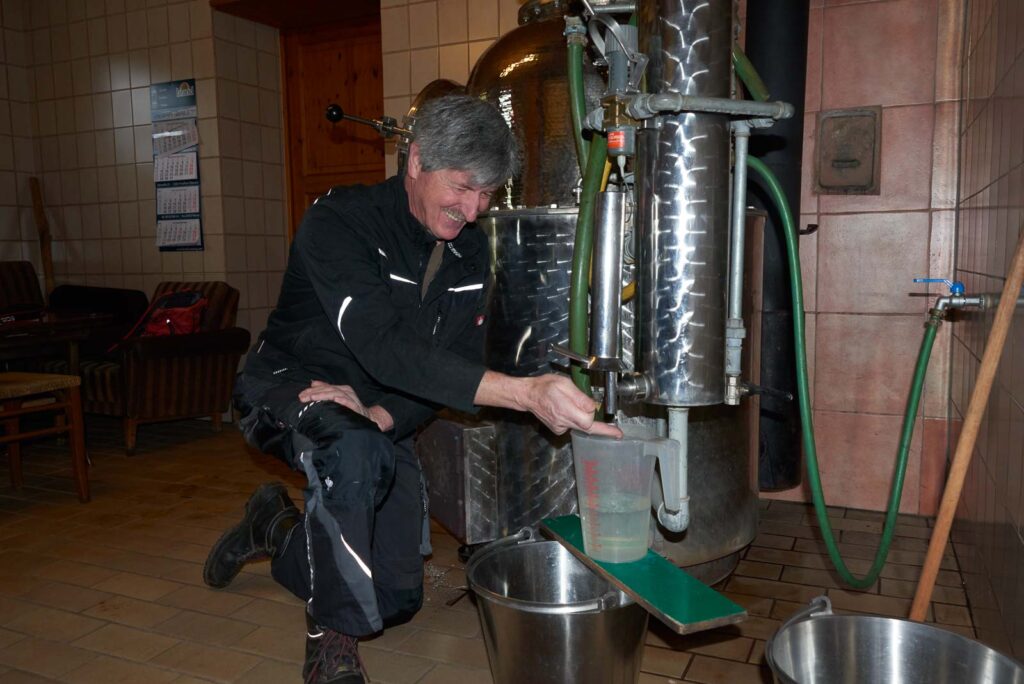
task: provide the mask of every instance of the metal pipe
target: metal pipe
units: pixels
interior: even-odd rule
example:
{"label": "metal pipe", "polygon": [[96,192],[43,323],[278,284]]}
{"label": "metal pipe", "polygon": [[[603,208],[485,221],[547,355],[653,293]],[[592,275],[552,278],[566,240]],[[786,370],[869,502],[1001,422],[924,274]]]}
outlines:
{"label": "metal pipe", "polygon": [[[682,532],[688,528],[690,520],[690,513],[688,489],[688,409],[679,407],[668,407],[668,438],[677,441],[679,445],[678,467],[676,471],[679,498],[673,502],[666,496],[658,508],[657,519],[665,528],[673,532]],[[667,493],[672,489],[671,484],[663,482],[663,487]],[[663,471],[662,478],[673,477]]]}
{"label": "metal pipe", "polygon": [[991,295],[978,295],[974,296],[954,295],[942,296],[937,299],[933,308],[939,311],[956,308],[977,307],[984,310],[994,306],[990,299]]}
{"label": "metal pipe", "polygon": [[585,3],[594,15],[605,14],[630,13],[635,11],[637,3],[633,2],[610,2],[606,4],[600,4],[596,3]]}
{"label": "metal pipe", "polygon": [[735,153],[732,206],[732,231],[730,247],[730,269],[728,318],[733,319],[742,319],[742,300],[745,230],[746,187],[747,177],[747,161],[750,132],[749,128],[745,123],[737,121],[732,124],[735,141]]}
{"label": "metal pipe", "polygon": [[605,414],[611,421],[615,420],[617,412],[617,373],[613,371],[605,373]]}
{"label": "metal pipe", "polygon": [[636,119],[645,119],[667,112],[692,112],[715,113],[759,117],[769,117],[773,119],[786,119],[792,117],[795,111],[793,105],[783,101],[767,102],[758,102],[726,98],[685,95],[676,92],[653,94],[641,94],[632,98],[626,109],[627,114]]}
{"label": "metal pipe", "polygon": [[622,247],[625,217],[625,193],[614,190],[608,190],[597,195],[593,263],[591,329],[591,354],[596,359],[594,367],[599,370],[612,371],[621,371],[620,352],[620,324],[622,276]]}
{"label": "metal pipe", "polygon": [[735,141],[735,156],[733,178],[728,306],[725,336],[725,371],[727,375],[725,404],[738,406],[741,394],[738,380],[741,370],[742,347],[745,336],[745,329],[742,317],[742,300],[745,230],[746,185],[747,179],[746,172],[750,127],[742,121],[734,121],[732,125]]}

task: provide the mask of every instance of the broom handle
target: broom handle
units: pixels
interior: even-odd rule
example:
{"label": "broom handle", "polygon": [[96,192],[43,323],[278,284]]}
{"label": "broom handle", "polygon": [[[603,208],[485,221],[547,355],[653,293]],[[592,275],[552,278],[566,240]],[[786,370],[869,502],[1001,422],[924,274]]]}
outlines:
{"label": "broom handle", "polygon": [[45,292],[47,300],[55,285],[50,229],[46,217],[41,187],[38,177],[30,177],[29,182],[32,199],[34,217],[39,237],[41,259],[44,276]]}
{"label": "broom handle", "polygon": [[910,620],[924,621],[931,598],[943,553],[948,541],[950,531],[972,456],[982,417],[986,409],[991,389],[1024,280],[1024,231],[1022,231],[1011,264],[981,361],[980,368],[969,402],[961,433],[959,437],[940,507],[939,514],[932,534],[925,561],[911,608]]}

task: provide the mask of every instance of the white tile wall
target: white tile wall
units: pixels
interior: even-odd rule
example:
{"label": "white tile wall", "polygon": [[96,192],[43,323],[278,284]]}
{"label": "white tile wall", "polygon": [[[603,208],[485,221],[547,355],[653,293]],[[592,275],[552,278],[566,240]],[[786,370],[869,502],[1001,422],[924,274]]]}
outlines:
{"label": "white tile wall", "polygon": [[[259,309],[242,313],[239,321],[263,325],[269,304],[267,282],[279,282],[286,250],[279,49],[276,30],[210,10],[208,0],[1,0],[0,19],[0,259],[32,258],[41,274],[27,188],[27,177],[40,174],[52,228],[58,281],[137,287],[149,293],[160,279],[225,278]],[[189,76],[197,79],[205,250],[200,253],[160,253],[155,246],[155,212],[148,85]],[[247,204],[260,238],[248,246]],[[227,249],[226,236],[242,239],[235,251]],[[254,298],[244,293],[256,281],[260,290]],[[281,255],[271,258],[270,242]],[[239,134],[244,124],[245,148]]]}
{"label": "white tile wall", "polygon": [[[445,78],[465,85],[474,62],[499,36],[517,26],[518,0],[381,0],[384,106],[385,114],[399,119],[406,114],[413,99],[424,86],[434,79]],[[386,169],[388,176],[396,172],[395,147],[390,143],[387,148]]]}

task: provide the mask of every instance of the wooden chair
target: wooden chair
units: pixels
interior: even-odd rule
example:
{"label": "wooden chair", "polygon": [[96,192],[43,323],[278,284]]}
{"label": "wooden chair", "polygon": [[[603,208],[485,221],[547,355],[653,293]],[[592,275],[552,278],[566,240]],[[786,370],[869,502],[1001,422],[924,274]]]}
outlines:
{"label": "wooden chair", "polygon": [[[23,483],[20,442],[26,439],[53,434],[70,433],[73,472],[80,501],[84,503],[90,501],[80,386],[81,381],[78,376],[43,373],[3,372],[0,376],[0,424],[5,429],[0,444],[6,444],[12,485],[17,490]],[[64,419],[52,427],[20,432],[20,417],[26,414],[61,411]]]}

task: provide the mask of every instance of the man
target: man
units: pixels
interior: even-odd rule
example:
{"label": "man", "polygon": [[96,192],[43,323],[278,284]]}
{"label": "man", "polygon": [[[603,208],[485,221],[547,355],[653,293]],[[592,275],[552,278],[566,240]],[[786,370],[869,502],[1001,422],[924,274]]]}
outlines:
{"label": "man", "polygon": [[306,475],[305,510],[300,514],[281,483],[262,484],[247,502],[244,518],[214,545],[203,570],[206,584],[226,587],[248,560],[270,557],[273,578],[307,603],[306,683],[313,684],[365,682],[356,639],[409,620],[422,607],[423,555],[430,552],[425,494],[411,433],[442,405],[469,412],[482,405],[530,411],[557,435],[571,428],[618,437],[618,428],[594,421],[594,402],[562,375],[517,378],[486,370],[481,363],[489,257],[485,235],[469,225],[488,207],[492,191],[518,172],[516,139],[495,107],[469,96],[447,96],[426,102],[419,111],[405,172],[373,187],[335,188],[310,208],[293,242],[279,300],[236,385],[236,403],[242,412],[241,427],[249,444],[283,459]]}

